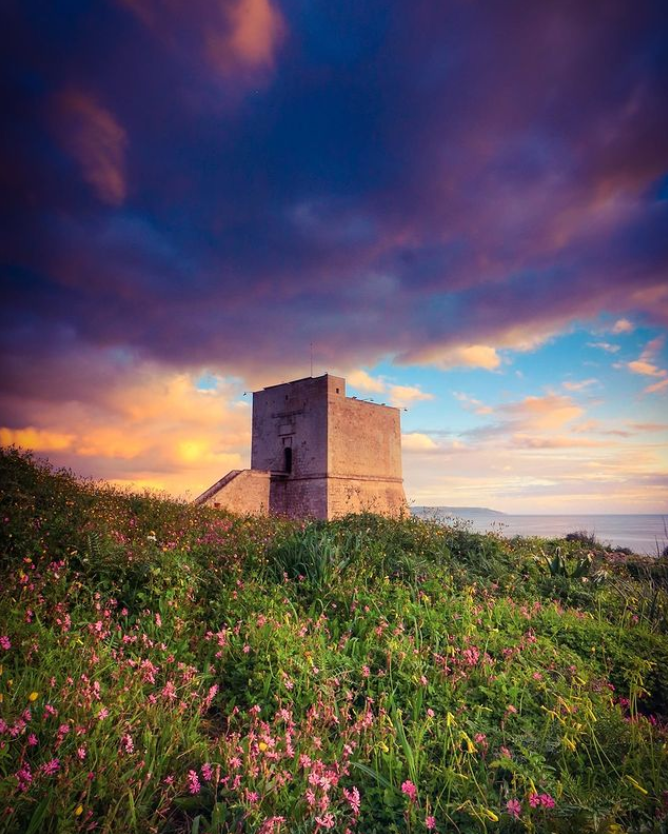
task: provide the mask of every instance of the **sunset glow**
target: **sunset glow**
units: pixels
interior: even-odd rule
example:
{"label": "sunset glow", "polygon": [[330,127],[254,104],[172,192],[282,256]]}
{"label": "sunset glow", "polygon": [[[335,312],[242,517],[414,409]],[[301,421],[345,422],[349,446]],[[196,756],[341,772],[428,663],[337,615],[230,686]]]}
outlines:
{"label": "sunset glow", "polygon": [[484,506],[515,513],[667,513],[668,509],[668,121],[665,3],[436,3],[305,3],[254,0],[172,3],[156,0],[108,0],[94,4],[9,3],[3,14],[7,45],[2,56],[7,127],[2,136],[3,266],[0,444],[26,447],[87,477],[192,498],[232,469],[249,467],[252,390],[311,374],[346,376],[349,394],[402,408],[405,494],[416,505]]}

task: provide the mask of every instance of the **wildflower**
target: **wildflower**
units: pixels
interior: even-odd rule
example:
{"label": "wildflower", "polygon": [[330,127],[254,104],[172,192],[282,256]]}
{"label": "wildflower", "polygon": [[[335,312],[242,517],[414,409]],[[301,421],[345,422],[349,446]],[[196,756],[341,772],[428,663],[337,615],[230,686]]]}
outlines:
{"label": "wildflower", "polygon": [[120,746],[122,752],[129,754],[133,753],[134,749],[134,745],[133,740],[130,734],[126,734],[122,736]]}
{"label": "wildflower", "polygon": [[38,699],[39,695],[39,693],[35,691],[34,691],[29,694],[28,699],[30,702],[34,702]]}
{"label": "wildflower", "polygon": [[213,766],[209,763],[203,764],[201,769],[204,780],[208,782],[212,781],[213,775]]}
{"label": "wildflower", "polygon": [[411,800],[409,801],[415,802],[417,798],[417,789],[413,782],[406,780],[401,786],[401,791]]}
{"label": "wildflower", "polygon": [[28,744],[30,747],[34,747],[38,745],[39,744],[37,736],[34,733],[29,735],[28,740]]}
{"label": "wildflower", "polygon": [[197,772],[194,770],[190,770],[187,777],[188,786],[188,790],[190,794],[194,795],[200,793],[201,787]]}
{"label": "wildflower", "polygon": [[521,803],[516,799],[510,799],[506,804],[506,809],[510,816],[516,819],[520,818],[522,808]]}
{"label": "wildflower", "polygon": [[78,817],[79,816],[83,813],[83,807],[80,803],[76,808],[74,812],[74,815]]}
{"label": "wildflower", "polygon": [[315,820],[318,826],[327,829],[332,829],[335,824],[335,818],[333,814],[329,813],[322,817],[316,817]]}
{"label": "wildflower", "polygon": [[4,636],[0,636],[0,647],[5,650],[7,651],[12,648],[11,647],[11,642],[9,638],[7,636],[3,635]]}
{"label": "wildflower", "polygon": [[356,817],[359,814],[361,801],[359,791],[357,787],[353,787],[350,791],[344,788],[343,791],[344,796],[350,805],[353,813]]}
{"label": "wildflower", "polygon": [[55,758],[44,764],[43,763],[41,769],[44,774],[48,776],[53,775],[59,770],[60,766],[59,759]]}
{"label": "wildflower", "polygon": [[544,807],[549,808],[554,808],[556,803],[554,799],[550,795],[546,794],[541,794],[540,797],[541,803]]}
{"label": "wildflower", "polygon": [[260,752],[264,752],[268,749],[268,745],[265,741],[260,741],[258,744],[258,748]]}
{"label": "wildflower", "polygon": [[15,777],[18,783],[18,790],[21,792],[25,792],[29,789],[30,783],[34,780],[29,766],[26,762],[16,774]]}
{"label": "wildflower", "polygon": [[435,829],[436,827],[436,820],[434,816],[427,816],[425,819],[425,827],[430,831]]}

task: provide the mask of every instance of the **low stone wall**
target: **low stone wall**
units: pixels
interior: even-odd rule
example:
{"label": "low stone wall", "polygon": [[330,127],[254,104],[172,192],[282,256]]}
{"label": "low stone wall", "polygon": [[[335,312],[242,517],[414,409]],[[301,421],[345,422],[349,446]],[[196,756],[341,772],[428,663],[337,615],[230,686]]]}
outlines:
{"label": "low stone wall", "polygon": [[202,503],[206,506],[225,509],[240,515],[267,515],[270,507],[270,485],[271,477],[270,472],[261,470],[240,470],[218,490]]}

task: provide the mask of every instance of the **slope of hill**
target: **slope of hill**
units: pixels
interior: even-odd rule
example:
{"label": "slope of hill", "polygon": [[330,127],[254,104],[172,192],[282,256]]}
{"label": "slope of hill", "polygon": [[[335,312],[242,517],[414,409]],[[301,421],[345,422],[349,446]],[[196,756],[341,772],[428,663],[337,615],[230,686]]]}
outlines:
{"label": "slope of hill", "polygon": [[517,543],[411,518],[396,522],[369,515],[329,523],[240,518],[148,496],[130,495],[77,480],[13,449],[0,454],[0,515],[3,555],[0,595],[0,815],[5,832],[311,832],[664,831],[668,809],[668,609],[665,562],[632,558],[613,562],[603,551],[580,551],[578,542]]}

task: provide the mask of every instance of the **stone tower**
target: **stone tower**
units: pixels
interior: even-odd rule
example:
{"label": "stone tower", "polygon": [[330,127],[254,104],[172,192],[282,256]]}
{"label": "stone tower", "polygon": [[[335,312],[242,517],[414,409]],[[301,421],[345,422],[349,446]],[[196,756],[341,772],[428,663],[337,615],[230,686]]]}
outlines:
{"label": "stone tower", "polygon": [[267,387],[253,394],[251,469],[231,472],[196,499],[196,503],[217,506],[241,513],[281,515],[329,519],[347,514],[366,511],[395,516],[407,510],[402,479],[400,417],[399,409],[346,397],[344,379],[326,374]]}

